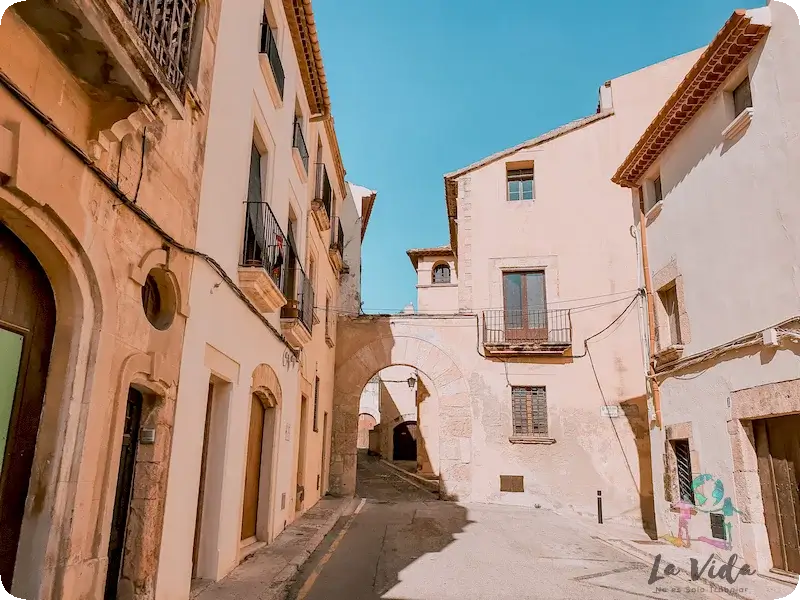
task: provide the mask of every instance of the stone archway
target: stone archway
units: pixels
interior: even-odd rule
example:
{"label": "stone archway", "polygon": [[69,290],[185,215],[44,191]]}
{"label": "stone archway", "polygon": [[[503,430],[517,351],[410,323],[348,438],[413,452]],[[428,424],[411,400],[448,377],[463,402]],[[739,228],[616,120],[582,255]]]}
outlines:
{"label": "stone archway", "polygon": [[439,397],[440,490],[442,499],[467,501],[471,493],[472,420],[468,385],[460,369],[448,354],[436,345],[423,339],[407,335],[386,335],[385,323],[374,319],[374,326],[360,327],[357,335],[338,347],[334,397],[334,411],[331,470],[331,492],[338,495],[351,495],[355,493],[359,404],[361,391],[374,374],[389,366],[402,365],[415,368],[433,382]]}

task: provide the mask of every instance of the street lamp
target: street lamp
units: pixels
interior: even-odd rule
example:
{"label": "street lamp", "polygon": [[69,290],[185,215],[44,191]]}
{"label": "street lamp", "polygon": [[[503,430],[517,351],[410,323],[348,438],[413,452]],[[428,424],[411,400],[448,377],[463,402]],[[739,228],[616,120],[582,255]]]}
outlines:
{"label": "street lamp", "polygon": [[413,375],[409,377],[407,381],[409,388],[413,388],[417,380],[416,379]]}

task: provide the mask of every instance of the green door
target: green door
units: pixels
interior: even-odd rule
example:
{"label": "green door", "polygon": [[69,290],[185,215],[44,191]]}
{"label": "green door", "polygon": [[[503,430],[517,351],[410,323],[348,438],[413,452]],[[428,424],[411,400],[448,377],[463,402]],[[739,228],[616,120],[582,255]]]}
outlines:
{"label": "green door", "polygon": [[3,461],[6,449],[11,417],[16,391],[22,353],[23,339],[22,335],[0,328],[0,473],[2,473]]}

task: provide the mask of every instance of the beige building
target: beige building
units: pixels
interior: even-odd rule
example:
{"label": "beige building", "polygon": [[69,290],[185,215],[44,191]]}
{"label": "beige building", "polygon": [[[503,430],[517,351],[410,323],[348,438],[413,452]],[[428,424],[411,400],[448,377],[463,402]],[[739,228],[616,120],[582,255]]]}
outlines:
{"label": "beige building", "polygon": [[[345,246],[343,204],[351,189],[346,184],[310,5],[302,0],[239,0],[225,2],[221,11],[213,89],[208,107],[209,122],[198,229],[197,248],[215,258],[215,265],[196,258],[192,269],[191,314],[186,333],[161,552],[173,558],[158,571],[157,599],[186,599],[191,584],[219,580],[250,554],[272,541],[285,527],[318,501],[328,488],[336,318]],[[226,286],[220,270],[230,275],[241,293]]]}
{"label": "beige building", "polygon": [[[333,489],[344,493],[354,489],[359,402],[362,389],[375,373],[392,364],[415,368],[424,391],[418,402],[422,416],[418,448],[424,446],[432,470],[440,476],[443,496],[463,500],[536,506],[594,515],[598,490],[602,491],[606,518],[654,525],[644,368],[636,245],[630,231],[631,215],[625,201],[628,195],[609,179],[654,114],[700,55],[696,51],[615,79],[601,87],[598,112],[444,176],[451,244],[446,247],[408,251],[418,275],[418,312],[411,315],[340,317],[334,418]],[[425,434],[426,423],[437,435]]]}
{"label": "beige building", "polygon": [[[656,116],[615,175],[615,181],[633,189],[633,208],[644,249],[646,276],[655,320],[651,320],[653,473],[658,530],[661,535],[679,537],[677,513],[671,511],[680,500],[696,504],[697,514],[690,519],[688,535],[734,552],[762,571],[800,572],[796,515],[800,508],[797,483],[800,478],[800,360],[800,288],[797,281],[800,250],[800,206],[797,200],[800,157],[800,81],[797,76],[800,33],[796,14],[784,3],[772,2],[766,8],[735,12]],[[713,551],[715,547],[693,541],[700,547]],[[723,510],[727,501],[737,512]]]}
{"label": "beige building", "polygon": [[16,596],[24,598],[153,598],[158,565],[166,561],[160,546],[183,340],[189,311],[189,287],[195,243],[205,138],[220,2],[166,1],[161,4],[172,16],[169,29],[152,31],[149,4],[143,1],[69,0],[57,2],[29,0],[7,9],[0,25],[0,277],[0,445],[3,449],[0,493],[0,580]]}

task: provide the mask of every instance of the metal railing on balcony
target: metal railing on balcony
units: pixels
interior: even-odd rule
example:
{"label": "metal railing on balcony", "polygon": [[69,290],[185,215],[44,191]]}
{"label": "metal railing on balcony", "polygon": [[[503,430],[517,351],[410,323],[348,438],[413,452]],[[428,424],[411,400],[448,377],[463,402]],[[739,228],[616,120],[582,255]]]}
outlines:
{"label": "metal railing on balcony", "polygon": [[483,311],[483,326],[484,344],[497,345],[542,345],[565,346],[571,345],[571,317],[569,309],[515,309],[498,309]]}
{"label": "metal railing on balcony", "polygon": [[297,149],[307,173],[309,165],[309,155],[302,131],[302,125],[300,121],[296,119],[294,123],[293,143],[293,147]]}
{"label": "metal railing on balcony", "polygon": [[285,74],[279,54],[274,32],[272,28],[265,17],[262,23],[260,50],[260,54],[266,54],[281,97],[283,99],[285,83]]}
{"label": "metal railing on balcony", "polygon": [[344,247],[344,233],[340,217],[332,217],[331,226],[331,234],[330,249],[335,250],[342,254]]}
{"label": "metal railing on balcony", "polygon": [[314,199],[322,203],[329,218],[331,215],[333,193],[333,189],[324,163],[316,163],[316,173],[315,192]]}
{"label": "metal railing on balcony", "polygon": [[191,48],[192,32],[197,4],[197,0],[124,0],[124,4],[133,24],[155,60],[161,68],[167,80],[176,91],[183,91],[185,83]]}
{"label": "metal railing on balcony", "polygon": [[287,268],[287,284],[284,290],[287,300],[287,304],[282,310],[282,317],[299,319],[310,333],[312,331],[314,310],[314,294],[313,283],[306,275],[301,263],[297,260]]}
{"label": "metal railing on balcony", "polygon": [[262,202],[246,202],[246,222],[241,267],[261,267],[266,271],[279,289],[283,290],[287,281],[285,256],[286,252],[286,239],[268,203]]}

